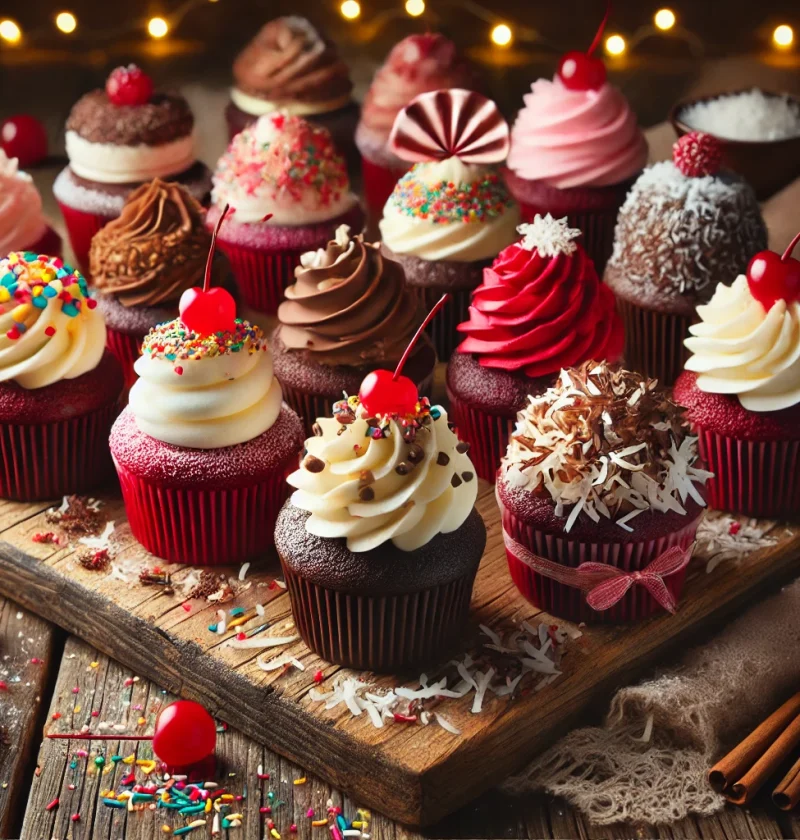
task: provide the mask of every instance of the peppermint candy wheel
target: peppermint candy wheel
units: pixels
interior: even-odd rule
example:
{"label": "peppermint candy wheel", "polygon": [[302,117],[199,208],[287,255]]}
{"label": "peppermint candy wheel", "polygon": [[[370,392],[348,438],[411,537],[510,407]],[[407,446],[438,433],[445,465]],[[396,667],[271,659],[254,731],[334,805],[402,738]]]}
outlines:
{"label": "peppermint candy wheel", "polygon": [[413,163],[437,161],[456,156],[464,163],[483,164],[498,163],[505,159],[509,150],[509,128],[494,102],[478,93],[461,89],[431,91],[421,94],[397,115],[390,135],[389,146],[392,152],[402,159]]}

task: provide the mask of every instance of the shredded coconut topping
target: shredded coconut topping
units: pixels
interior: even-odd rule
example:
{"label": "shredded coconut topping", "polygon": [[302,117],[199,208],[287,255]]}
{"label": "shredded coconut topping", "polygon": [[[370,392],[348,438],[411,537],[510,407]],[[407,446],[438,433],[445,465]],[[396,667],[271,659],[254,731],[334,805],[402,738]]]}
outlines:
{"label": "shredded coconut topping", "polygon": [[777,140],[800,136],[800,105],[797,100],[787,95],[773,96],[755,88],[749,91],[694,103],[682,110],[680,117],[690,127],[728,139],[752,141]]}
{"label": "shredded coconut topping", "polygon": [[560,254],[570,255],[576,250],[577,244],[573,241],[581,235],[581,230],[569,227],[567,217],[556,219],[549,213],[545,216],[536,213],[533,222],[520,224],[516,230],[524,237],[520,245],[527,250],[537,250],[542,257],[554,257]]}

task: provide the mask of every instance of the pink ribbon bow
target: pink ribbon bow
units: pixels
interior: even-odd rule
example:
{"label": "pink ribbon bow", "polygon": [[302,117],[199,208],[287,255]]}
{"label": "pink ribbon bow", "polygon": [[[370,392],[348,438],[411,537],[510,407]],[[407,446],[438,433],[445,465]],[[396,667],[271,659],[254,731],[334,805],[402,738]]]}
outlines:
{"label": "pink ribbon bow", "polygon": [[676,603],[664,580],[684,569],[690,561],[694,544],[685,547],[673,546],[658,556],[641,571],[630,572],[604,563],[586,562],[576,567],[569,567],[537,555],[515,540],[504,530],[504,542],[508,551],[539,574],[567,586],[580,589],[586,593],[586,602],[593,610],[604,611],[616,605],[634,585],[643,585],[650,595],[667,611],[674,614],[676,610]]}

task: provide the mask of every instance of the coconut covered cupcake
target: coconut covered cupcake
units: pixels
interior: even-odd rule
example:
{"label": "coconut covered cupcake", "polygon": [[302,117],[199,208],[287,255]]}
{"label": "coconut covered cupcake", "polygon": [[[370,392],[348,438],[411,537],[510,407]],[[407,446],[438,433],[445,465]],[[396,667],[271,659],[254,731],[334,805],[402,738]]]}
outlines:
{"label": "coconut covered cupcake", "polygon": [[26,251],[61,257],[61,239],[57,232],[47,223],[42,211],[42,199],[30,175],[18,169],[17,158],[8,158],[4,151],[0,148],[0,254],[7,254],[13,251]]}
{"label": "coconut covered cupcake", "polygon": [[107,438],[117,411],[124,380],[118,363],[105,349],[106,330],[103,319],[88,291],[84,277],[59,259],[28,252],[13,252],[0,260],[0,497],[26,501],[55,498],[67,494],[82,493],[101,484],[111,475]]}
{"label": "coconut covered cupcake", "polygon": [[428,32],[408,36],[393,47],[382,67],[376,72],[363,104],[361,117],[356,133],[355,140],[361,155],[364,194],[369,210],[379,215],[397,182],[409,168],[409,163],[392,152],[389,147],[390,134],[397,114],[417,96],[424,92],[455,88],[476,89],[477,78],[472,68],[458,52],[453,42],[440,34]]}
{"label": "coconut covered cupcake", "polygon": [[219,236],[219,244],[229,259],[244,301],[256,310],[272,314],[276,312],[285,288],[292,283],[294,271],[303,253],[325,247],[342,223],[357,232],[363,228],[363,214],[351,189],[344,160],[336,150],[327,131],[300,118],[277,112],[261,117],[235,137],[217,165],[212,196],[213,203],[207,218],[208,227],[214,227],[226,205],[235,211]]}
{"label": "coconut covered cupcake", "polygon": [[484,282],[474,291],[468,319],[457,328],[465,337],[451,357],[447,369],[447,386],[451,415],[461,437],[472,442],[471,455],[480,477],[493,483],[501,458],[505,454],[518,412],[524,408],[530,395],[538,395],[555,383],[560,370],[593,358],[616,362],[622,356],[623,330],[612,291],[601,283],[591,261],[577,240],[581,232],[568,226],[566,219],[555,220],[550,215],[519,226],[523,239],[503,250],[484,274]]}
{"label": "coconut covered cupcake", "polygon": [[328,40],[305,18],[298,16],[278,17],[264,25],[237,57],[233,66],[234,82],[225,114],[231,139],[261,116],[279,110],[287,114],[301,117],[329,131],[337,148],[350,164],[357,165],[357,153],[353,140],[360,111],[352,96],[352,83],[347,66],[338,54],[336,46]]}
{"label": "coconut covered cupcake", "polygon": [[691,354],[673,392],[677,402],[686,407],[687,415],[700,442],[701,453],[715,474],[709,485],[709,501],[713,507],[761,517],[796,519],[800,508],[800,262],[790,257],[796,239],[782,257],[768,250],[754,256],[745,275],[741,275],[730,285],[719,283],[709,303],[698,307],[699,322],[691,326],[685,344]]}
{"label": "coconut covered cupcake", "polygon": [[508,127],[494,103],[477,93],[456,89],[421,94],[397,116],[389,145],[395,154],[416,164],[397,184],[384,209],[380,227],[385,255],[403,265],[407,282],[427,310],[444,293],[449,293],[452,299],[442,318],[433,322],[429,331],[440,360],[448,359],[457,342],[456,325],[466,319],[472,290],[480,284],[482,273],[499,251],[514,241],[520,213],[493,165],[504,159],[508,149]]}
{"label": "coconut covered cupcake", "polygon": [[743,274],[752,255],[766,247],[767,233],[756,198],[750,186],[737,175],[719,170],[720,150],[718,142],[709,135],[690,133],[676,142],[672,160],[651,165],[634,184],[619,214],[613,254],[604,274],[605,282],[614,290],[625,325],[626,340],[625,355],[627,365],[657,379],[664,385],[671,385],[682,370],[688,353],[682,343],[694,318],[696,306],[708,302],[719,279]]}
{"label": "coconut covered cupcake", "polygon": [[[398,364],[423,319],[417,298],[407,289],[401,265],[383,256],[379,245],[366,243],[361,235],[352,236],[344,224],[325,248],[303,255],[300,266],[295,270],[295,283],[286,289],[286,299],[278,309],[279,325],[272,338],[276,374],[282,383],[286,400],[303,419],[310,435],[316,417],[329,415],[343,393],[355,395],[368,371]],[[426,336],[416,344],[405,364],[405,371],[423,395],[430,391],[436,360],[435,351]]]}
{"label": "coconut covered cupcake", "polygon": [[705,506],[704,485],[711,474],[699,467],[697,438],[691,436],[681,411],[655,381],[632,372],[592,361],[562,372],[558,384],[538,397],[532,397],[522,411],[498,475],[497,490],[510,573],[519,590],[536,606],[571,621],[616,622],[640,619],[663,610],[674,611],[682,589],[694,537]]}
{"label": "coconut covered cupcake", "polygon": [[73,107],[66,123],[66,149],[69,165],[57,176],[53,190],[63,215],[76,260],[81,267],[88,268],[88,255],[92,236],[106,223],[119,215],[129,194],[142,184],[156,178],[182,182],[198,201],[207,202],[211,187],[211,174],[207,167],[196,159],[194,144],[194,117],[185,98],[175,93],[154,93],[152,80],[135,65],[115,69],[107,79],[105,87],[86,94]]}

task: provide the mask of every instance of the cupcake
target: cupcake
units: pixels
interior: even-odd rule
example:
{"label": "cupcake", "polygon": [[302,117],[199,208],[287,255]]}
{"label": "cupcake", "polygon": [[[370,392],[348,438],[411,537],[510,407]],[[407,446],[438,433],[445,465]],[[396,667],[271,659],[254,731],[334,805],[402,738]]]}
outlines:
{"label": "cupcake", "polygon": [[504,249],[484,273],[483,283],[474,291],[468,320],[458,326],[458,331],[466,336],[450,359],[447,369],[447,388],[452,418],[461,437],[472,442],[471,455],[479,476],[492,483],[519,413],[527,404],[529,395],[537,396],[554,384],[560,371],[596,357],[616,363],[622,354],[623,332],[621,321],[616,313],[614,295],[607,286],[601,285],[593,264],[578,241],[581,231],[569,227],[566,219],[536,216],[533,223],[519,225],[522,240]]}
{"label": "cupcake", "polygon": [[719,283],[709,303],[698,307],[699,322],[691,326],[685,344],[691,355],[675,385],[674,399],[683,406],[699,440],[701,454],[715,474],[709,484],[709,501],[712,507],[760,517],[796,519],[800,508],[800,261],[789,257],[797,238],[782,257],[768,250],[753,257],[746,274],[738,276],[730,286]]}
{"label": "cupcake", "polygon": [[359,394],[335,405],[333,417],[319,418],[315,436],[306,441],[306,454],[299,469],[287,478],[295,490],[278,517],[274,538],[285,575],[297,629],[308,646],[325,660],[353,668],[392,672],[444,659],[460,641],[468,613],[473,583],[486,541],[486,527],[474,507],[478,484],[465,444],[459,441],[449,427],[445,410],[418,398],[414,384],[404,376],[394,380],[389,370],[368,375]]}
{"label": "cupcake", "polygon": [[[309,435],[316,417],[330,415],[334,405],[344,394],[357,394],[362,381],[370,370],[398,364],[422,320],[422,313],[417,299],[406,286],[402,266],[382,255],[379,244],[365,243],[362,234],[351,237],[347,225],[342,225],[325,248],[304,254],[295,273],[295,283],[286,289],[286,299],[278,309],[279,324],[272,338],[275,373],[282,383],[285,400],[303,418]],[[405,371],[422,395],[430,391],[436,360],[435,351],[427,336],[416,344],[405,364]]]}
{"label": "cupcake", "polygon": [[521,206],[523,218],[527,221],[537,214],[552,213],[555,217],[567,216],[570,225],[583,231],[585,248],[601,275],[611,253],[616,217],[633,179],[642,169],[647,159],[647,145],[630,105],[618,89],[608,83],[603,61],[591,56],[602,37],[605,20],[587,54],[575,51],[563,55],[553,81],[540,79],[533,83],[513,126],[506,173],[508,187]]}
{"label": "cupcake", "polygon": [[57,256],[61,256],[61,239],[57,232],[48,224],[43,215],[41,197],[30,175],[18,169],[18,162],[16,158],[8,158],[4,151],[0,148],[0,254],[7,254],[12,251],[26,251]]}
{"label": "cupcake", "polygon": [[363,214],[351,189],[344,160],[335,149],[328,131],[298,117],[276,112],[264,116],[235,136],[219,162],[213,179],[212,204],[206,223],[213,228],[226,205],[235,211],[221,233],[218,243],[230,260],[240,291],[247,306],[274,315],[303,253],[325,246],[342,223],[357,231],[363,228]]}
{"label": "cupcake", "polygon": [[688,354],[682,344],[698,304],[707,303],[719,278],[734,277],[744,271],[752,255],[766,247],[767,233],[755,195],[749,185],[735,174],[719,171],[719,146],[712,136],[694,133],[682,137],[674,146],[673,161],[660,162],[646,169],[632,188],[620,212],[615,234],[614,250],[603,279],[614,290],[625,326],[625,357],[627,366],[658,379],[664,386],[671,385],[681,371]]}
{"label": "cupcake", "polygon": [[207,565],[233,564],[251,559],[269,548],[277,514],[286,497],[285,475],[295,466],[302,444],[302,425],[296,414],[283,403],[281,386],[275,377],[267,341],[259,328],[235,317],[235,300],[223,288],[206,286],[202,289],[189,289],[180,299],[180,318],[158,326],[147,334],[135,370],[139,377],[130,392],[128,405],[111,430],[110,447],[120,481],[128,519],[134,537],[150,552],[171,562]]}
{"label": "cupcake", "polygon": [[477,93],[458,89],[423,93],[397,115],[389,146],[401,158],[416,164],[400,179],[386,204],[380,224],[384,254],[403,265],[407,283],[427,309],[445,292],[452,296],[444,317],[431,323],[430,334],[440,360],[446,360],[458,342],[456,326],[467,318],[471,292],[481,283],[482,273],[497,253],[515,240],[520,213],[493,165],[504,159],[508,148],[508,127],[494,103]]}
{"label": "cupcake", "polygon": [[665,609],[673,612],[682,589],[695,533],[705,506],[703,486],[710,474],[698,466],[697,438],[690,436],[681,411],[655,381],[636,373],[592,361],[562,372],[558,384],[535,398],[519,413],[517,426],[498,473],[497,493],[510,572],[520,592],[536,606],[553,615],[577,622],[620,622],[641,619]]}
{"label": "cupcake", "polygon": [[197,200],[206,202],[211,188],[210,170],[196,159],[194,147],[194,118],[186,100],[178,94],[154,93],[152,81],[135,65],[115,69],[109,76],[104,90],[97,89],[83,96],[72,108],[66,126],[66,152],[70,163],[58,176],[54,184],[54,193],[63,214],[72,247],[79,265],[86,268],[91,238],[106,223],[120,214],[127,196],[140,185],[157,177],[183,183]]}
{"label": "cupcake", "polygon": [[[135,190],[127,199],[119,217],[111,221],[93,237],[89,256],[92,282],[97,291],[96,299],[106,321],[108,348],[115,354],[124,368],[128,388],[135,382],[134,364],[140,353],[142,341],[148,332],[160,323],[173,320],[178,315],[178,301],[185,290],[202,283],[212,237],[205,226],[205,211],[183,185],[156,179]],[[216,285],[233,286],[227,259],[221,253],[214,258],[212,275]]]}
{"label": "cupcake", "polygon": [[454,44],[438,32],[410,35],[394,46],[382,67],[376,72],[365,98],[355,137],[355,141],[361,155],[364,194],[369,211],[379,215],[399,179],[409,168],[409,163],[389,150],[389,138],[397,113],[419,94],[430,91],[453,88],[476,89],[476,77],[471,67],[458,53]]}
{"label": "cupcake", "polygon": [[0,260],[0,497],[26,501],[57,498],[68,494],[83,493],[103,483],[112,472],[107,442],[108,432],[117,414],[119,398],[123,388],[123,375],[115,358],[105,351],[106,330],[103,319],[88,291],[84,278],[60,259],[28,252],[13,252]]}
{"label": "cupcake", "polygon": [[231,139],[261,116],[279,110],[287,114],[301,117],[329,131],[338,151],[357,169],[358,155],[353,139],[359,117],[359,107],[352,97],[352,83],[347,66],[340,57],[334,44],[324,38],[308,20],[299,16],[288,16],[275,19],[264,25],[237,57],[233,66],[234,82],[225,114]]}

